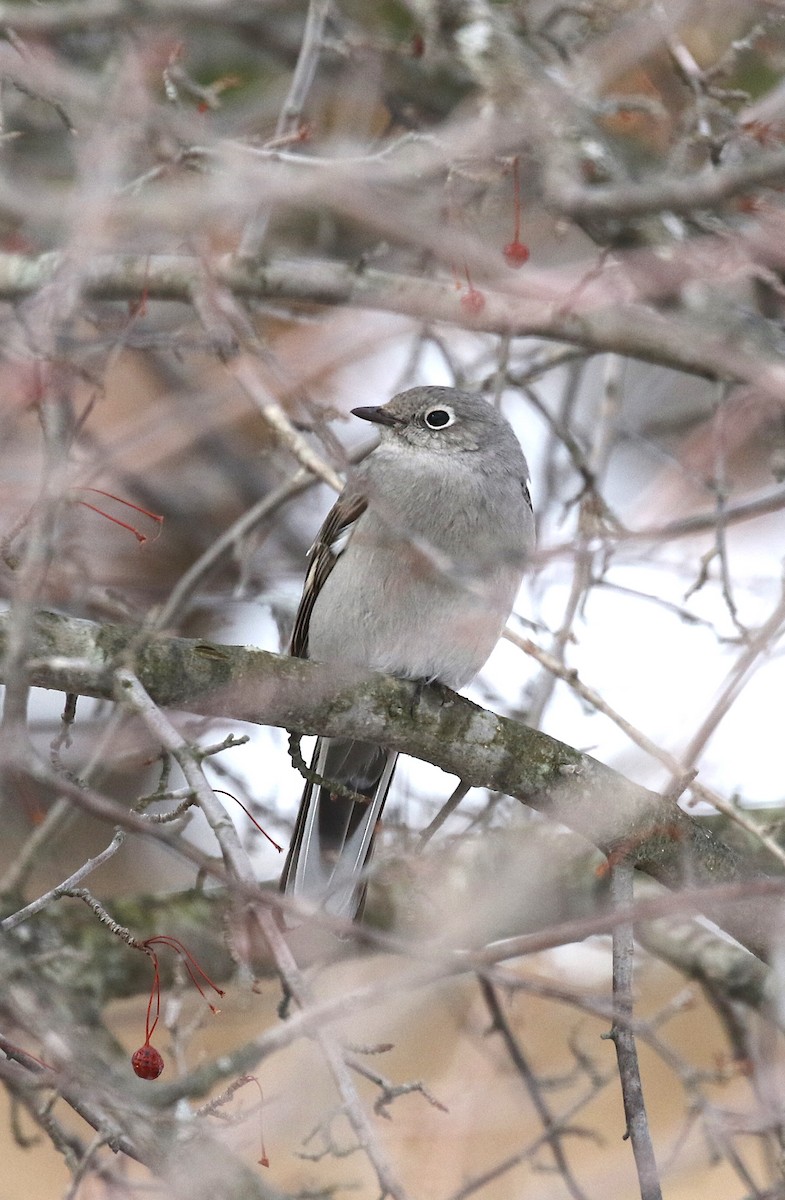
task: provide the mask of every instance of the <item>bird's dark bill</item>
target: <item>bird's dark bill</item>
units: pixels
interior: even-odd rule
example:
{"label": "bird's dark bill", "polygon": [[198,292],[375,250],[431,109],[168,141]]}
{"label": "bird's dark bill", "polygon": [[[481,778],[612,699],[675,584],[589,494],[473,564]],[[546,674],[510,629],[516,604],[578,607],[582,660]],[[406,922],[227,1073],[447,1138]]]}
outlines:
{"label": "bird's dark bill", "polygon": [[383,407],[373,406],[365,406],[363,407],[357,407],[351,410],[352,414],[364,420],[374,423],[384,425],[393,426],[399,423],[399,419],[393,415]]}

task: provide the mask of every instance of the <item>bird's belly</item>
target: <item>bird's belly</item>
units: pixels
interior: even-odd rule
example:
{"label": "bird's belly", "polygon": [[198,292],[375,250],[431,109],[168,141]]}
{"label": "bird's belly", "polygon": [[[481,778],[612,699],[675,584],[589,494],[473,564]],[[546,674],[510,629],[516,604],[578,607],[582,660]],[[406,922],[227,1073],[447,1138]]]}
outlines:
{"label": "bird's belly", "polygon": [[433,564],[414,561],[391,568],[390,556],[383,552],[354,556],[349,548],[340,558],[324,585],[311,617],[309,636],[309,657],[321,661],[337,661],[406,678],[437,680],[457,689],[469,682],[484,664],[499,637],[514,602],[520,580],[520,569],[512,566],[500,567],[482,578],[461,576],[453,570],[448,577]]}

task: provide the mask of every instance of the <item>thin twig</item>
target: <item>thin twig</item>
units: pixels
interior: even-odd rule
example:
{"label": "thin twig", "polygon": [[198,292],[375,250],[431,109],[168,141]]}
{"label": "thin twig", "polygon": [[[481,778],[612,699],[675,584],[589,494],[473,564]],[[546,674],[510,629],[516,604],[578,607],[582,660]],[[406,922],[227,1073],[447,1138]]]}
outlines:
{"label": "thin twig", "polygon": [[579,1185],[567,1160],[562,1143],[565,1136],[569,1134],[570,1129],[554,1118],[546,1101],[538,1080],[509,1024],[494,986],[488,979],[479,977],[480,988],[491,1017],[493,1031],[499,1033],[503,1040],[508,1054],[520,1077],[538,1114],[552,1152],[557,1169],[561,1175],[568,1191],[575,1200],[586,1200],[586,1195]]}
{"label": "thin twig", "polygon": [[229,816],[207,781],[198,759],[186,740],[177,731],[163,712],[152,700],[134,674],[124,668],[116,672],[118,700],[141,717],[150,730],[173,756],[183,772],[184,776],[219,843],[226,866],[234,878],[247,884],[256,884],[256,874]]}
{"label": "thin twig", "polygon": [[15,928],[43,909],[51,902],[59,898],[74,888],[95,870],[114,855],[123,843],[126,836],[125,831],[118,829],[108,846],[101,852],[88,860],[76,871],[60,884],[43,894],[26,906],[0,921],[0,930],[7,932]]}
{"label": "thin twig", "polygon": [[777,603],[766,620],[749,640],[731,669],[710,712],[703,721],[683,752],[683,762],[688,765],[694,762],[740,693],[763,654],[773,646],[785,627],[785,586]]}
{"label": "thin twig", "polygon": [[195,590],[224,554],[229,551],[254,529],[258,524],[290,499],[311,487],[315,481],[313,473],[305,468],[300,468],[291,478],[268,493],[248,509],[221,534],[191,565],[180,578],[162,606],[151,618],[151,626],[156,629],[164,629],[173,623]]}
{"label": "thin twig", "polygon": [[459,781],[450,797],[446,800],[432,820],[419,836],[416,848],[416,853],[421,853],[434,835],[442,826],[451,814],[456,810],[471,788],[468,784]]}
{"label": "thin twig", "polygon": [[[360,1145],[368,1157],[377,1175],[382,1197],[390,1196],[397,1200],[407,1200],[409,1194],[397,1177],[365,1112],[352,1080],[343,1052],[321,1024],[314,1030],[314,1035],[335,1082],[345,1114]],[[268,943],[287,991],[295,1000],[301,1009],[306,1010],[311,1001],[309,989],[273,914],[268,909],[256,906],[257,919]]]}
{"label": "thin twig", "polygon": [[228,363],[227,368],[256,406],[262,416],[283,444],[294,456],[301,465],[337,492],[342,490],[343,482],[338,473],[315,452],[304,437],[297,431],[279,403],[275,400],[264,384],[260,376],[257,363],[247,354],[241,354]]}
{"label": "thin twig", "polygon": [[[631,923],[621,922],[614,926],[613,939],[613,978],[614,1018],[610,1034],[615,1046],[627,1127],[627,1133],[632,1145],[639,1181],[641,1200],[662,1200],[658,1172],[648,1125],[634,1035],[630,1025],[633,1012],[632,986],[634,965],[633,929]],[[633,866],[622,860],[611,865],[611,893],[614,907],[628,908],[633,902]]]}
{"label": "thin twig", "polygon": [[632,742],[672,772],[669,790],[689,790],[695,798],[712,805],[758,841],[785,868],[785,851],[769,833],[732,803],[694,777],[694,772],[685,763],[657,744],[607,703],[599,693],[581,680],[576,669],[568,667],[552,654],[543,650],[532,641],[507,628],[503,634],[506,639],[539,662],[544,668],[563,681],[582,699],[608,718],[629,737]]}
{"label": "thin twig", "polygon": [[[279,113],[275,131],[275,139],[289,135],[299,126],[307,97],[314,79],[323,45],[325,27],[329,13],[331,0],[310,0],[297,62],[287,95]],[[238,253],[238,258],[252,261],[257,259],[263,246],[269,221],[269,210],[262,206],[247,224],[241,237]]]}

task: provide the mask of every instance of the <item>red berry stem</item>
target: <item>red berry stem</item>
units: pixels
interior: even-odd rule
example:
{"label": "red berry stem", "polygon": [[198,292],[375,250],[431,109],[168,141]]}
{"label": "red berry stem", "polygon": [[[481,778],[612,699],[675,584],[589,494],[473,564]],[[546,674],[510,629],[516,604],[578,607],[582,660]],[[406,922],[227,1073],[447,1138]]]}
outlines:
{"label": "red berry stem", "polygon": [[276,842],[256,820],[245,804],[232,794],[225,790],[215,788],[214,792],[228,797],[233,800],[238,804],[258,830],[274,847],[280,854],[284,848]]}
{"label": "red berry stem", "polygon": [[469,271],[468,264],[464,263],[464,267],[468,288],[467,292],[461,298],[460,303],[462,308],[468,313],[475,315],[479,314],[485,308],[485,297],[482,292],[474,288]]}
{"label": "red berry stem", "polygon": [[514,206],[514,241],[520,241],[521,215],[521,196],[519,166],[519,159],[517,155],[513,161]]}
{"label": "red berry stem", "polygon": [[[154,975],[147,1007],[145,1026],[145,1045],[149,1045],[152,1036],[160,1018],[160,973],[158,957],[154,951],[148,951],[154,965]],[[155,1016],[151,1023],[151,1015],[155,1004]]]}
{"label": "red berry stem", "polygon": [[514,239],[503,248],[503,255],[508,265],[515,269],[522,267],[530,256],[529,247],[520,241],[521,221],[521,188],[518,156],[514,157],[512,165],[514,190]]}
{"label": "red berry stem", "polygon": [[[165,945],[174,950],[180,957],[193,984],[208,1004],[208,1008],[216,1015],[220,1010],[207,1000],[206,994],[197,977],[197,973],[204,981],[218,996],[223,997],[226,993],[214,983],[182,943],[177,938],[163,934],[147,939],[143,944],[147,949],[154,944]],[[155,961],[157,971],[157,957]]]}
{"label": "red berry stem", "polygon": [[213,1014],[217,1014],[220,1010],[208,1000],[199,977],[220,996],[226,994],[210,978],[182,943],[172,935],[160,934],[135,944],[146,953],[153,963],[154,973],[145,1017],[145,1043],[131,1056],[132,1069],[139,1078],[150,1080],[158,1078],[164,1069],[164,1058],[156,1048],[150,1043],[160,1018],[160,969],[158,956],[153,946],[162,945],[174,950],[181,958],[191,981],[207,1004]]}
{"label": "red berry stem", "polygon": [[[161,527],[164,519],[162,515],[156,514],[136,504],[101,489],[90,487],[78,489],[106,497],[147,517],[159,526],[155,536],[159,536]],[[143,533],[134,526],[112,515],[101,508],[84,500],[78,500],[77,503],[104,517],[111,522],[132,533],[140,544],[146,543],[149,539],[147,535]]]}
{"label": "red berry stem", "polygon": [[262,1116],[262,1110],[264,1103],[264,1099],[263,1090],[259,1082],[258,1078],[254,1075],[247,1074],[242,1077],[242,1083],[254,1083],[258,1089],[260,1096],[260,1124],[259,1128],[260,1134],[261,1154],[258,1160],[259,1165],[265,1167],[269,1167],[269,1159],[267,1155],[264,1142]]}

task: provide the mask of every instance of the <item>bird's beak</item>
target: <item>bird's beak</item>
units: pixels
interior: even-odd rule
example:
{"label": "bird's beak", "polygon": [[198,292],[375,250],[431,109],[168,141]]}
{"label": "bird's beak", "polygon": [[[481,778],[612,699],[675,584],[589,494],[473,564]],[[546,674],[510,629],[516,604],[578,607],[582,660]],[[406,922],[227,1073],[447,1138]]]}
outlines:
{"label": "bird's beak", "polygon": [[375,406],[366,406],[364,407],[358,407],[351,410],[352,414],[362,419],[379,425],[392,426],[399,425],[400,419],[392,415],[385,407]]}

